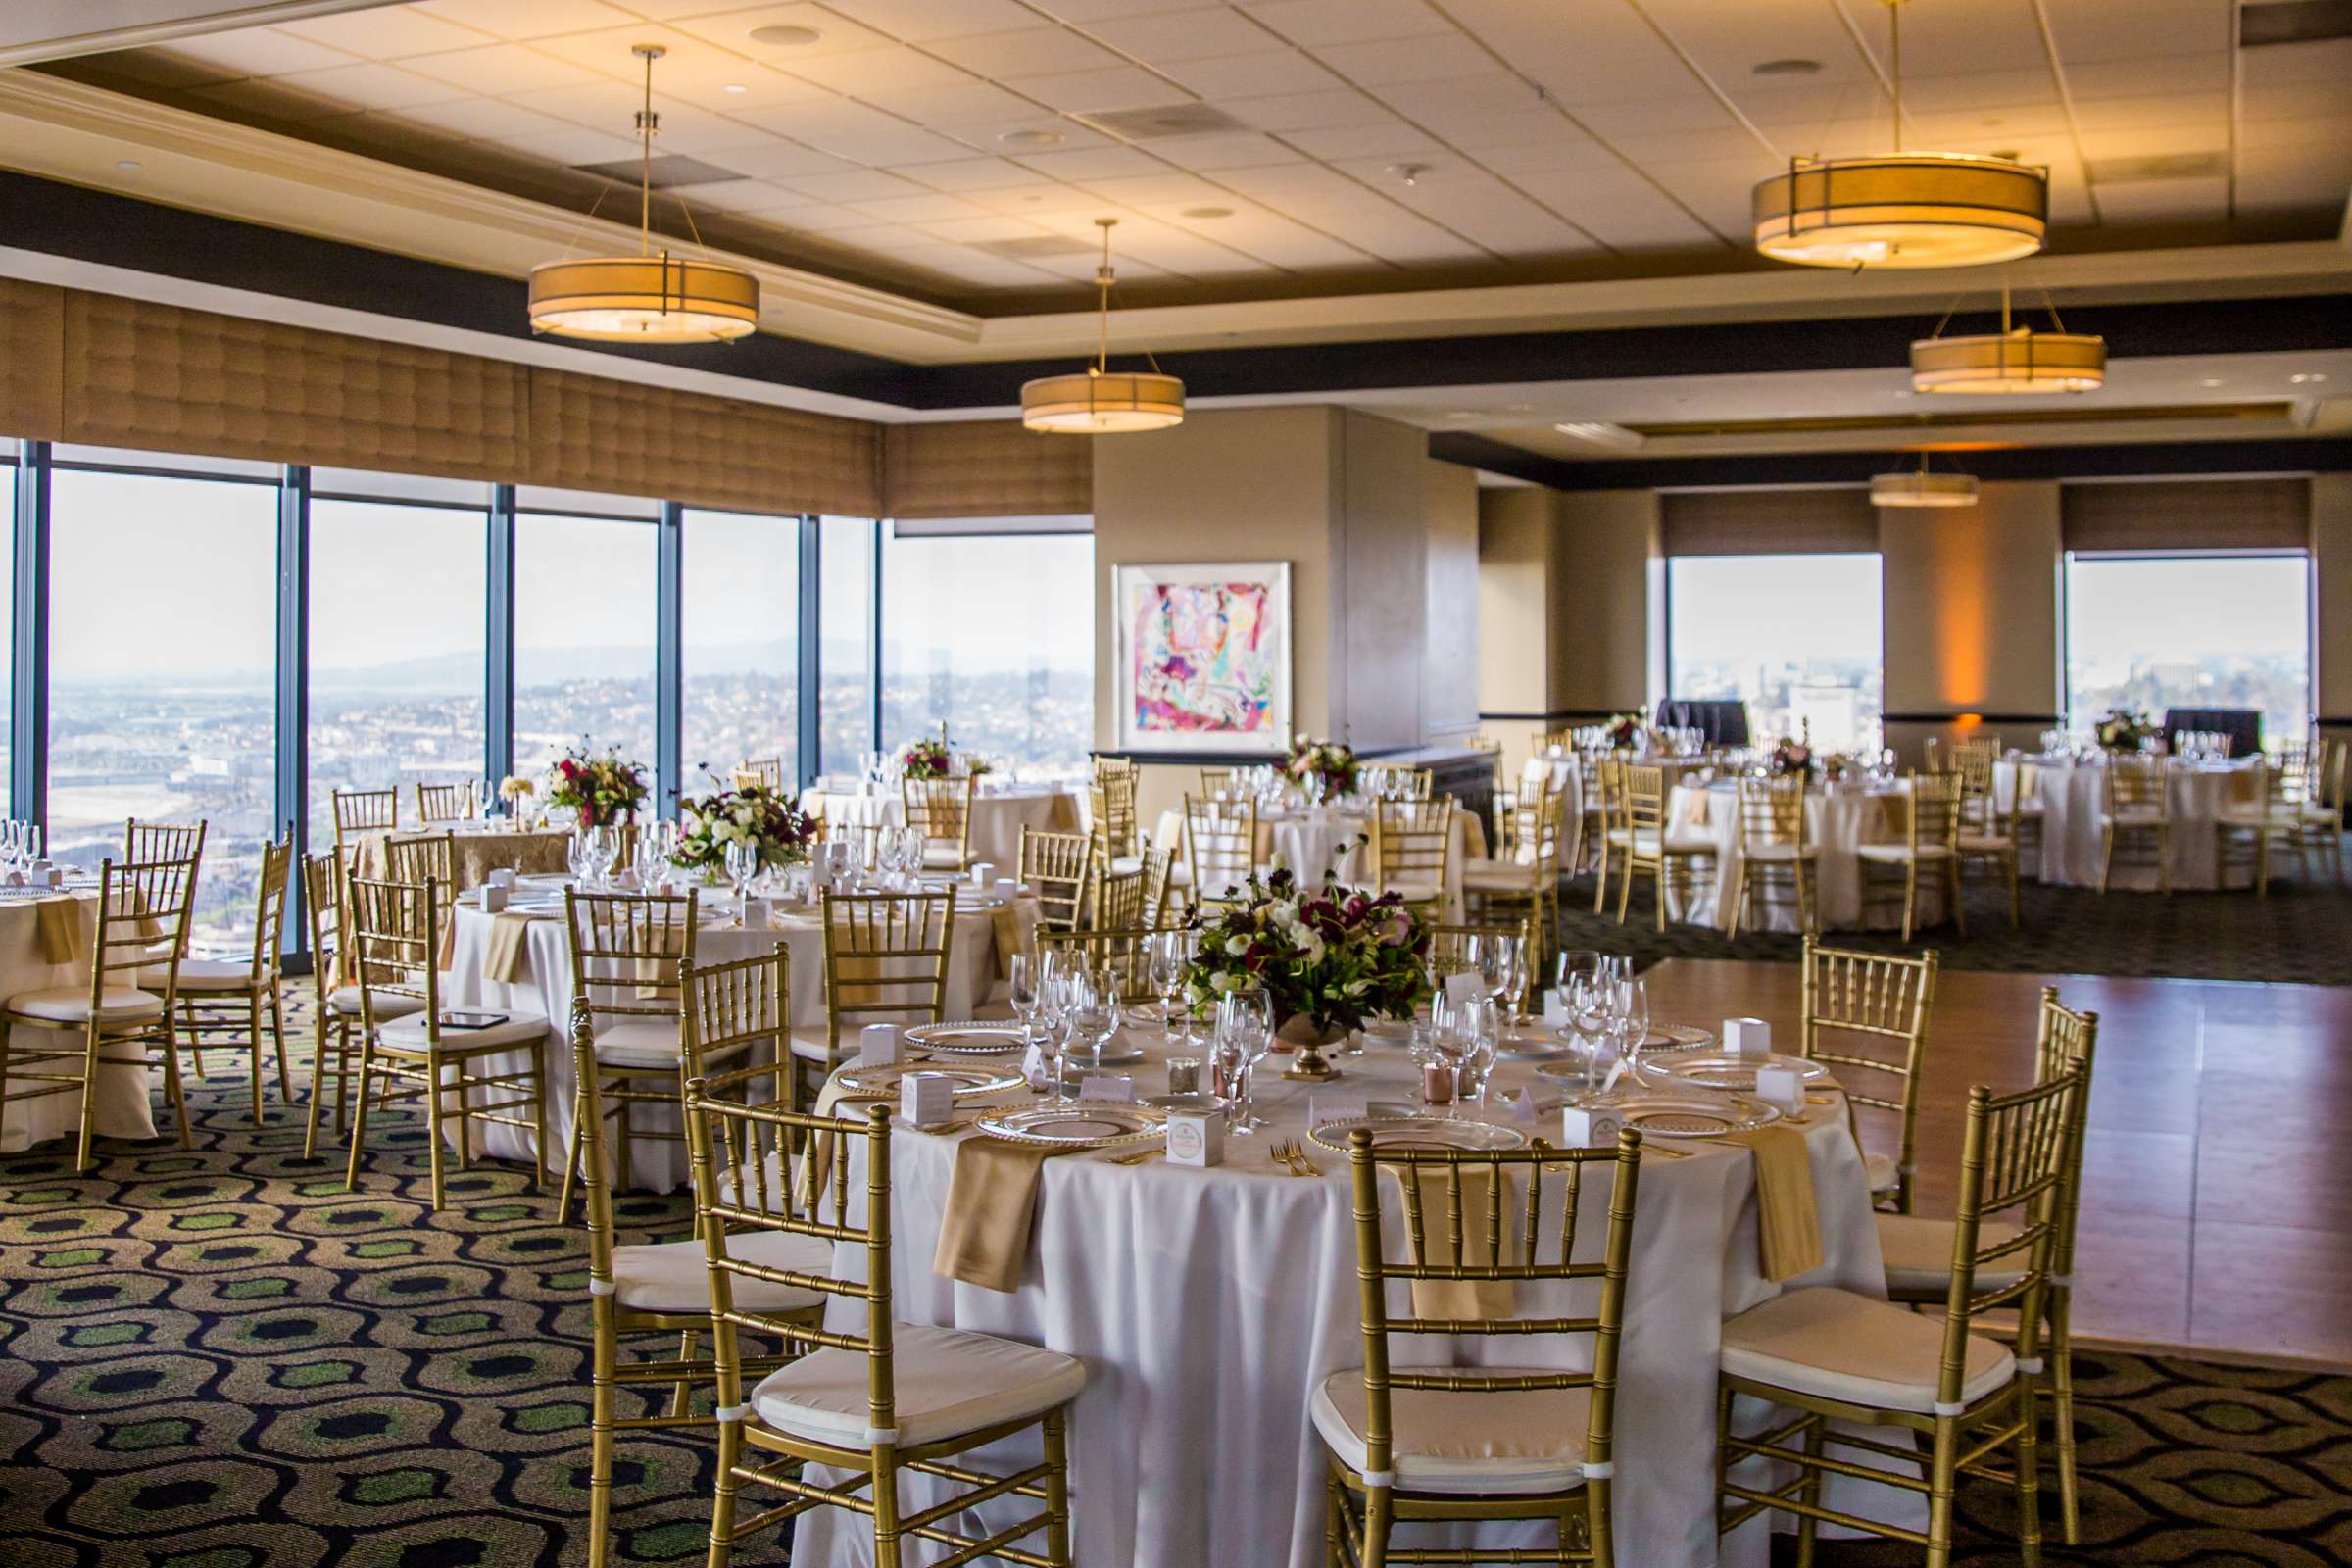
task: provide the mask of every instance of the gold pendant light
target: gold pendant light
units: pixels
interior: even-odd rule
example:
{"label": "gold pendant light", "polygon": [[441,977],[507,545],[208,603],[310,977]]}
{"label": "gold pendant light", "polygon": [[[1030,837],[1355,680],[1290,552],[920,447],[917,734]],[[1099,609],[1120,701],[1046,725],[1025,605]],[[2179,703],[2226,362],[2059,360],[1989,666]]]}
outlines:
{"label": "gold pendant light", "polygon": [[1894,508],[1957,508],[1977,505],[1980,485],[1974,476],[1962,473],[1932,472],[1928,466],[1928,455],[1922,451],[1918,468],[1876,474],[1871,481],[1871,499],[1876,506]]}
{"label": "gold pendant light", "polygon": [[746,270],[719,263],[653,252],[650,229],[652,141],[659,127],[651,97],[653,64],[667,52],[662,45],[638,44],[631,51],[645,62],[645,97],[636,121],[642,147],[640,253],[632,257],[605,257],[550,262],[534,268],[529,280],[529,318],[533,332],[597,341],[672,344],[735,340],[756,330],[760,305],[759,281]]}
{"label": "gold pendant light", "polygon": [[1109,236],[1118,220],[1102,217],[1095,220],[1102,232],[1102,259],[1099,271],[1101,332],[1098,362],[1081,372],[1037,378],[1023,384],[1021,395],[1023,424],[1030,429],[1053,433],[1094,434],[1161,429],[1182,423],[1186,393],[1181,379],[1158,372],[1155,362],[1151,372],[1110,372],[1107,368],[1107,315],[1114,272],[1109,260]]}
{"label": "gold pendant light", "polygon": [[2020,259],[2041,250],[2047,230],[2047,171],[2009,160],[1959,154],[1903,153],[1899,9],[1904,0],[1888,0],[1892,42],[1890,71],[1895,151],[1886,156],[1835,159],[1792,159],[1788,171],[1757,183],[1752,196],[1753,243],[1765,257],[1802,265],[1847,268],[1918,269],[1980,265]]}
{"label": "gold pendant light", "polygon": [[2008,282],[2003,280],[1999,333],[1943,337],[1940,322],[1936,334],[1911,343],[1912,385],[1917,392],[1994,395],[2081,392],[2098,389],[2105,381],[2106,348],[2103,336],[2066,333],[2053,305],[2049,309],[2056,331],[2039,333],[2024,325],[2012,326]]}

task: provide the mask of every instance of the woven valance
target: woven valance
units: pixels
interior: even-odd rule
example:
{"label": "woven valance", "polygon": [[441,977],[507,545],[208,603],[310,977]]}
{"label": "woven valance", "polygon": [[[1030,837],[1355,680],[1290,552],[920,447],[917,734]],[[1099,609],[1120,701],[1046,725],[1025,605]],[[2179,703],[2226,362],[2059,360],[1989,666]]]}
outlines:
{"label": "woven valance", "polygon": [[63,290],[57,286],[0,278],[0,436],[27,439],[57,439],[60,433],[63,367]]}
{"label": "woven valance", "polygon": [[1809,488],[1666,492],[1661,497],[1662,546],[1667,555],[1741,555],[1871,553],[1878,551],[1878,518],[1865,488]]}
{"label": "woven valance", "polygon": [[885,425],[883,435],[883,507],[888,516],[914,519],[1092,514],[1093,441],[1032,431],[1013,419]]}
{"label": "woven valance", "polygon": [[2247,479],[2067,483],[2061,489],[2063,542],[2067,550],[2080,552],[2305,549],[2310,543],[2311,508],[2310,481],[2300,477]]}

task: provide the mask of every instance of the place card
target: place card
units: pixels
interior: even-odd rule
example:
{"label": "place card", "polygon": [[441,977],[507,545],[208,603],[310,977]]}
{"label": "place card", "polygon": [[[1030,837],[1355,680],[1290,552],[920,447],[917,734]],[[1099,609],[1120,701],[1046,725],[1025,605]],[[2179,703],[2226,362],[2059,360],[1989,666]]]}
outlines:
{"label": "place card", "polygon": [[1165,1144],[1167,1163],[1200,1167],[1221,1164],[1224,1112],[1219,1109],[1211,1111],[1170,1111],[1165,1124]]}
{"label": "place card", "polygon": [[35,877],[43,885],[53,890],[62,888],[65,882],[66,872],[64,868],[45,861],[37,862],[34,871]]}
{"label": "place card", "polygon": [[517,879],[517,873],[514,868],[493,868],[486,874],[485,884],[503,889],[513,889]]}
{"label": "place card", "polygon": [[993,892],[997,881],[997,868],[992,862],[974,862],[969,869],[969,875],[972,886],[976,892],[984,897]]}
{"label": "place card", "polygon": [[906,1075],[901,1080],[901,1113],[904,1119],[919,1128],[934,1126],[951,1119],[954,1107],[954,1081],[947,1073],[919,1072]]}
{"label": "place card", "polygon": [[510,893],[507,887],[494,883],[485,883],[479,891],[479,906],[482,912],[495,914],[504,910],[508,905]]}
{"label": "place card", "polygon": [[1769,1021],[1753,1017],[1738,1017],[1725,1020],[1722,1027],[1722,1040],[1726,1052],[1742,1055],[1768,1056],[1772,1051],[1772,1031]]}
{"label": "place card", "polygon": [[1804,1093],[1799,1070],[1795,1068],[1758,1067],[1754,1092],[1757,1098],[1789,1114],[1801,1113],[1804,1105]]}
{"label": "place card", "polygon": [[1309,1095],[1309,1126],[1318,1126],[1364,1119],[1369,1113],[1368,1095],[1361,1091],[1350,1092],[1327,1090]]}
{"label": "place card", "polygon": [[1621,1112],[1614,1106],[1582,1107],[1571,1104],[1562,1109],[1562,1142],[1565,1147],[1597,1147],[1614,1146],[1624,1125]]}
{"label": "place card", "polygon": [[860,1028],[858,1065],[868,1067],[892,1065],[899,1060],[900,1032],[898,1026],[890,1024],[871,1024]]}
{"label": "place card", "polygon": [[1078,1099],[1082,1102],[1102,1103],[1135,1103],[1137,1099],[1133,1078],[1125,1075],[1089,1072],[1082,1077]]}
{"label": "place card", "polygon": [[1541,1015],[1544,1024],[1549,1028],[1558,1029],[1568,1027],[1571,1022],[1567,1001],[1563,992],[1556,988],[1547,988],[1542,994]]}
{"label": "place card", "polygon": [[1043,1094],[1054,1087],[1054,1075],[1039,1045],[1031,1042],[1025,1050],[1022,1061],[1021,1071],[1031,1091]]}
{"label": "place card", "polygon": [[1539,1116],[1534,1088],[1523,1087],[1513,1094],[1505,1096],[1511,1121],[1522,1124],[1534,1124]]}

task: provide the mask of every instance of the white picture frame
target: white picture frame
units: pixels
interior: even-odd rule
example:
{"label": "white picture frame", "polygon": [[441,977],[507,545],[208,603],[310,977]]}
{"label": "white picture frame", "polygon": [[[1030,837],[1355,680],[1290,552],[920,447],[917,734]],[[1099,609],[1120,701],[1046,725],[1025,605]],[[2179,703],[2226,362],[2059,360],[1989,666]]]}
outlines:
{"label": "white picture frame", "polygon": [[[1289,562],[1131,563],[1113,566],[1115,745],[1126,752],[1285,754],[1292,734],[1293,630]],[[1248,645],[1233,645],[1235,611],[1246,610]]]}

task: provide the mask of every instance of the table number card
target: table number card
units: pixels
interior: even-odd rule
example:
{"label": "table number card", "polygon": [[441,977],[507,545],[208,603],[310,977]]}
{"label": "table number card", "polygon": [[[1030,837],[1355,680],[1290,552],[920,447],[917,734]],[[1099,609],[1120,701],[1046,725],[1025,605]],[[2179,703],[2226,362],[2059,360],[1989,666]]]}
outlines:
{"label": "table number card", "polygon": [[1082,1080],[1078,1098],[1083,1102],[1107,1103],[1134,1103],[1137,1098],[1133,1079],[1129,1076],[1102,1073],[1087,1073]]}
{"label": "table number card", "polygon": [[1165,1124],[1166,1157],[1169,1163],[1200,1167],[1221,1165],[1224,1111],[1172,1111]]}
{"label": "table number card", "polygon": [[1562,1139],[1565,1147],[1595,1147],[1614,1146],[1623,1127],[1622,1114],[1613,1107],[1604,1106],[1588,1108],[1570,1105],[1562,1111]]}
{"label": "table number card", "polygon": [[1760,1067],[1756,1074],[1755,1093],[1758,1099],[1774,1105],[1786,1113],[1800,1113],[1804,1105],[1804,1095],[1799,1070],[1792,1068]]}
{"label": "table number card", "polygon": [[944,1073],[910,1073],[901,1079],[902,1098],[901,1112],[904,1119],[919,1128],[935,1126],[950,1119],[954,1106],[954,1080]]}
{"label": "table number card", "polygon": [[1772,1050],[1772,1031],[1769,1021],[1753,1017],[1739,1017],[1725,1020],[1722,1029],[1722,1039],[1726,1051],[1737,1054],[1761,1056],[1770,1054]]}
{"label": "table number card", "polygon": [[892,1065],[899,1060],[900,1032],[895,1024],[873,1024],[862,1027],[859,1034],[858,1065],[869,1067]]}

